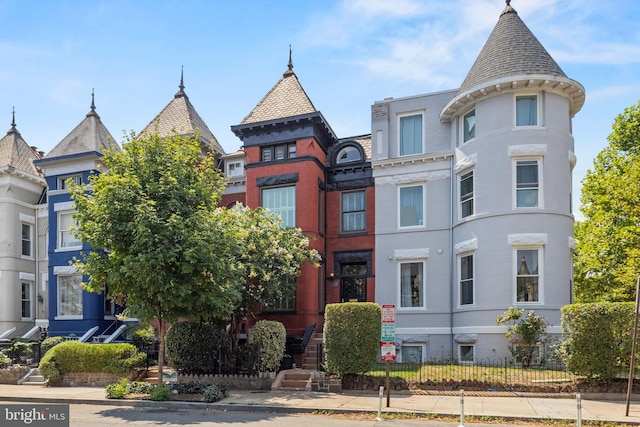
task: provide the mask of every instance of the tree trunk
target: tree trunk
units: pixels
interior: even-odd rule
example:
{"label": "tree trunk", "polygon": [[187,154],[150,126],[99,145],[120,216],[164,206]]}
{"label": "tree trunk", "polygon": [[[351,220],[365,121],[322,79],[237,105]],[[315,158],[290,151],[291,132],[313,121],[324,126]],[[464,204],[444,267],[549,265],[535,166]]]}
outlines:
{"label": "tree trunk", "polygon": [[159,340],[158,363],[158,386],[161,386],[163,383],[163,368],[165,353],[165,324],[164,319],[160,318],[158,319],[159,331]]}

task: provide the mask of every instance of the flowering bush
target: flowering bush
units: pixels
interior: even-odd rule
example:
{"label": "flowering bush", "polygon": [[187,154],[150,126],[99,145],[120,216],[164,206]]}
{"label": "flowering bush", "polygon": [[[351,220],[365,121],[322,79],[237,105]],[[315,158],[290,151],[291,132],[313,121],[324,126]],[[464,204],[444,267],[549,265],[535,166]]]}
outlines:
{"label": "flowering bush", "polygon": [[284,356],[286,340],[286,330],[283,324],[277,321],[261,320],[256,323],[251,334],[251,338],[255,343],[259,345],[260,350],[260,361],[259,366],[261,371],[266,372],[275,371],[279,368]]}

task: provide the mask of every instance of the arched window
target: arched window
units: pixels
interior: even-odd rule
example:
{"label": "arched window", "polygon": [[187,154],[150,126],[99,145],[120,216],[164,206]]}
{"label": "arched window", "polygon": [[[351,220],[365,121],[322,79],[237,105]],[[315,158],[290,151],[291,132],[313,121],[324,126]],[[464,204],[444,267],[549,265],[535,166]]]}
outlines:
{"label": "arched window", "polygon": [[339,164],[353,162],[362,160],[362,156],[360,152],[357,147],[351,146],[346,146],[340,150],[336,158],[336,163]]}

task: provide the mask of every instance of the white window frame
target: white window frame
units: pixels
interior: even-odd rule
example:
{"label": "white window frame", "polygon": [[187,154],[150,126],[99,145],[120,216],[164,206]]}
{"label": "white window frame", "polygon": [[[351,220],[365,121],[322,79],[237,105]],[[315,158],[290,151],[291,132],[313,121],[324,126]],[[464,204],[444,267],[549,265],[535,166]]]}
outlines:
{"label": "white window frame", "polygon": [[[464,253],[458,254],[457,259],[458,285],[458,307],[471,307],[475,306],[476,300],[476,275],[475,271],[476,265],[476,261],[475,252],[468,252]],[[462,284],[463,280],[462,275],[462,259],[467,257],[471,257],[472,264],[471,269],[471,277],[466,280],[471,282],[472,298],[472,302],[467,304],[463,304],[462,299]]]}
{"label": "white window frame", "polygon": [[227,170],[227,176],[228,176],[232,178],[240,177],[245,175],[244,166],[244,162],[235,160],[227,163],[226,162]]}
{"label": "white window frame", "polygon": [[[513,209],[540,209],[544,208],[543,185],[544,170],[543,169],[543,158],[538,156],[534,157],[513,157],[512,162],[513,192],[512,199]],[[527,190],[527,188],[518,188],[518,164],[524,162],[536,162],[537,166],[537,199],[536,206],[518,206],[518,192],[522,190]],[[530,190],[534,188],[533,187],[528,189]]]}
{"label": "white window frame", "polygon": [[[21,286],[21,303],[20,307],[21,319],[22,321],[34,319],[34,295],[35,289],[33,280],[27,280],[23,279],[20,280]],[[23,308],[24,302],[28,302],[29,308],[29,316],[24,316]],[[23,291],[25,287],[27,288],[29,294],[25,300]]]}
{"label": "white window frame", "polygon": [[[62,221],[62,217],[70,215],[72,216],[77,212],[74,210],[62,210],[57,212],[57,232],[56,251],[64,251],[77,250],[82,248],[82,242],[79,240],[75,240],[71,239],[68,243],[78,243],[73,245],[65,246],[64,243],[64,237],[66,232],[70,236],[72,236],[72,232],[68,228],[62,229],[61,226]],[[74,235],[73,238],[78,239]]]}
{"label": "white window frame", "polygon": [[[56,313],[55,320],[71,320],[82,319],[84,310],[83,299],[83,290],[81,285],[82,281],[82,273],[67,273],[63,274],[61,273],[56,275]],[[79,278],[79,294],[75,297],[79,296],[80,300],[79,304],[80,308],[80,314],[59,314],[62,312],[61,291],[60,293],[61,285],[61,278]]]}
{"label": "white window frame", "polygon": [[61,176],[63,177],[58,177],[57,182],[57,189],[60,190],[68,191],[67,185],[66,182],[68,179],[72,179],[74,184],[79,186],[82,182],[82,174],[71,174],[73,175]]}
{"label": "white window frame", "polygon": [[[474,365],[475,363],[476,358],[475,353],[475,344],[458,344],[457,348],[458,358],[458,363],[461,365]],[[463,360],[462,348],[465,347],[470,347],[473,353],[473,357],[472,360]]]}
{"label": "white window frame", "polygon": [[[425,135],[426,131],[425,126],[425,116],[424,111],[413,111],[402,113],[397,115],[397,124],[398,128],[397,135],[398,146],[397,144],[398,154],[399,157],[417,155],[425,153]],[[404,154],[402,152],[402,128],[401,123],[403,118],[412,117],[415,116],[421,116],[421,133],[420,150],[419,152]]]}
{"label": "white window frame", "polygon": [[[459,218],[463,219],[474,216],[476,212],[475,193],[475,169],[468,169],[458,174],[458,210]],[[462,184],[463,178],[465,178],[471,174],[472,184],[472,190],[469,197],[463,200],[462,188]],[[472,207],[471,209],[471,213],[467,215],[463,215],[464,210],[462,206],[466,203],[470,203]]]}
{"label": "white window frame", "polygon": [[[340,193],[340,210],[341,232],[344,233],[360,233],[366,231],[367,227],[367,217],[366,194],[366,190],[356,190],[352,191],[344,191]],[[362,210],[357,210],[353,209],[345,212],[345,208],[344,197],[350,194],[362,194],[363,204]],[[362,227],[353,229],[345,229],[345,214],[359,214],[362,213]]]}
{"label": "white window frame", "polygon": [[[426,310],[427,304],[427,291],[426,276],[427,270],[426,259],[403,259],[398,262],[397,270],[398,274],[397,279],[397,298],[398,302],[397,309],[399,311],[422,311]],[[420,287],[420,291],[422,294],[422,304],[418,306],[403,306],[402,277],[402,266],[406,264],[422,264],[422,274]]]}
{"label": "white window frame", "polygon": [[[426,343],[414,342],[403,342],[400,347],[399,356],[399,363],[422,363],[426,361],[426,353],[427,347]],[[408,347],[420,347],[421,356],[420,360],[416,361],[410,360],[404,360],[404,354],[403,350]]]}
{"label": "white window frame", "polygon": [[[528,245],[524,246],[513,246],[513,259],[512,264],[513,271],[512,275],[513,279],[513,304],[520,306],[536,306],[544,304],[543,294],[544,296],[544,247],[537,245]],[[538,270],[537,275],[538,283],[537,296],[537,300],[533,301],[520,301],[518,295],[518,283],[519,271],[522,260],[519,251],[537,251],[537,256]]]}
{"label": "white window frame", "polygon": [[[397,187],[397,227],[404,230],[409,229],[426,228],[426,187],[425,183],[410,183],[412,184],[401,185]],[[408,188],[412,188],[415,187],[421,187],[422,197],[422,218],[418,220],[418,224],[410,225],[402,225],[402,210],[401,197],[402,189]]]}
{"label": "white window frame", "polygon": [[[476,125],[475,119],[476,117],[476,111],[475,107],[468,111],[464,114],[460,116],[460,140],[461,144],[465,144],[474,140],[475,139]],[[468,139],[465,139],[466,135],[465,128],[466,130],[466,118],[471,115],[472,113],[474,117],[473,136]]]}
{"label": "white window frame", "polygon": [[[25,222],[21,222],[20,232],[21,234],[21,243],[20,250],[21,258],[26,259],[33,259],[34,257],[33,251],[34,247],[33,240],[34,235],[33,230],[34,228],[32,224]],[[24,227],[28,227],[28,233],[29,235],[27,239],[25,239],[24,232]],[[28,245],[28,254],[24,254],[25,243],[29,244]]]}
{"label": "white window frame", "polygon": [[[542,115],[541,100],[540,94],[536,93],[522,93],[520,94],[514,95],[514,127],[517,129],[535,128],[542,127],[541,122]],[[518,112],[517,103],[518,99],[523,98],[531,98],[535,96],[536,104],[536,124],[530,125],[518,125]]]}

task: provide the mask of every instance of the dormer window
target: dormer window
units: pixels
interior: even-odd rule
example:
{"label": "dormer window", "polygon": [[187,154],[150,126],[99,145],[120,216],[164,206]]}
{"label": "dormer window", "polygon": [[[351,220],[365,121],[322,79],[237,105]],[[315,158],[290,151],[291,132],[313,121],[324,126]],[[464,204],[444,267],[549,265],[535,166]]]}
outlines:
{"label": "dormer window", "polygon": [[274,146],[263,147],[261,150],[261,160],[265,162],[276,160],[282,160],[294,158],[297,156],[295,142],[290,144],[285,144]]}
{"label": "dormer window", "polygon": [[336,158],[336,163],[339,164],[354,162],[358,161],[362,161],[362,156],[360,152],[356,147],[352,146],[346,146],[340,150]]}

